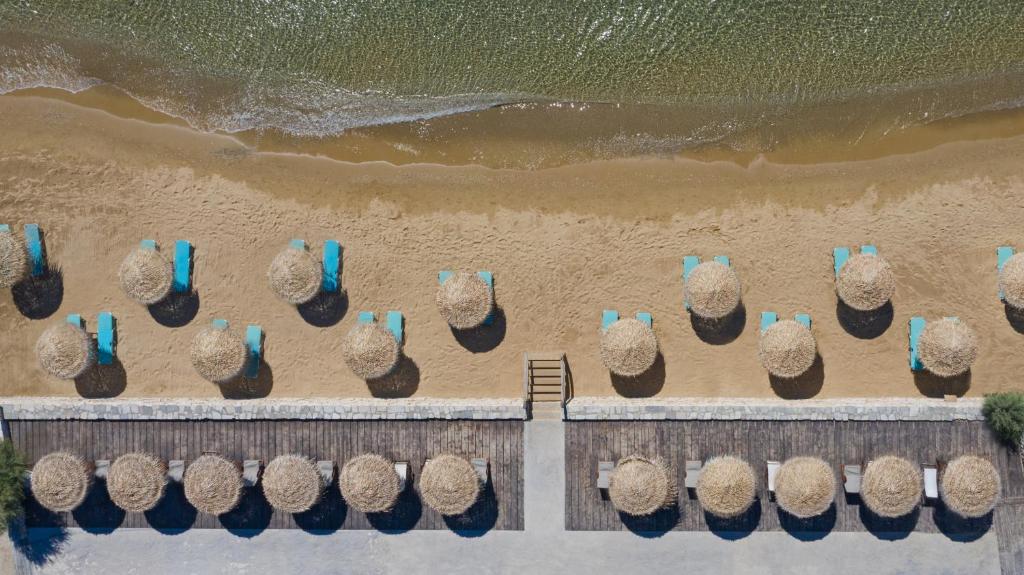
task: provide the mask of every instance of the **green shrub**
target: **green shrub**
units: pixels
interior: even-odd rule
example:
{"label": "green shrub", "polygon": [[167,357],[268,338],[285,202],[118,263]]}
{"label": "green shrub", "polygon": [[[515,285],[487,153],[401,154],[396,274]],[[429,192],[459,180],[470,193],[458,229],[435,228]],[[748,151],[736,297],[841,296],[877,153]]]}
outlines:
{"label": "green shrub", "polygon": [[1024,436],[1024,393],[1016,392],[1006,392],[993,394],[986,396],[983,406],[983,413],[988,424],[999,438],[1015,447],[1019,447]]}
{"label": "green shrub", "polygon": [[0,441],[0,532],[5,531],[9,521],[22,513],[24,493],[24,475],[27,469],[23,457],[15,448],[11,440]]}

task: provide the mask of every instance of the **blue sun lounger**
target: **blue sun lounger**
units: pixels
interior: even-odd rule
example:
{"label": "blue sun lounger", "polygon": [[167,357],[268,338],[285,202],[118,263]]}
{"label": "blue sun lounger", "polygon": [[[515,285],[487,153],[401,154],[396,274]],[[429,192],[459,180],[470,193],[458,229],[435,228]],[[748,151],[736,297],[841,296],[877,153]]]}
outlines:
{"label": "blue sun lounger", "polygon": [[[998,272],[1001,272],[1005,264],[1014,254],[1014,248],[1006,246],[997,247],[997,268]],[[1004,300],[1004,294],[1000,289],[999,296],[1000,300]]]}
{"label": "blue sun lounger", "polygon": [[229,322],[224,319],[215,319],[211,322],[213,329],[221,331],[226,331],[229,327]]}
{"label": "blue sun lounger", "polygon": [[157,241],[150,239],[144,239],[140,241],[140,249],[145,250],[153,251],[157,250]]}
{"label": "blue sun lounger", "polygon": [[[492,272],[486,271],[480,271],[476,273],[488,286],[492,293],[492,298],[494,293],[493,280],[493,276]],[[453,272],[445,270],[438,273],[438,277],[439,285],[443,284],[448,279],[453,275]],[[494,314],[493,312],[483,321],[483,325],[491,325],[494,320]]]}
{"label": "blue sun lounger", "polygon": [[619,315],[617,311],[613,310],[604,310],[602,316],[602,320],[601,327],[602,331],[606,330],[619,319]]}
{"label": "blue sun lounger", "polygon": [[809,329],[811,328],[811,319],[809,315],[804,313],[799,313],[794,316],[795,321],[799,322]]}
{"label": "blue sun lounger", "polygon": [[258,325],[252,324],[247,327],[246,334],[245,343],[248,355],[245,373],[245,378],[254,379],[258,377],[259,373],[262,351],[262,341],[263,335],[262,328]]}
{"label": "blue sun lounger", "polygon": [[634,315],[636,319],[648,325],[648,327],[653,327],[653,322],[652,315],[648,312],[638,312]]}
{"label": "blue sun lounger", "polygon": [[386,314],[386,326],[394,335],[398,343],[402,344],[404,340],[404,319],[402,313],[399,311],[388,311]]}
{"label": "blue sun lounger", "polygon": [[[697,256],[684,256],[683,261],[683,278],[684,286],[690,274],[701,262],[700,258]],[[723,255],[718,256],[714,256],[713,260],[726,266],[731,266],[729,258]],[[690,306],[689,302],[684,301],[685,309],[689,310]]]}
{"label": "blue sun lounger", "polygon": [[66,319],[67,323],[68,323],[77,327],[84,329],[84,324],[80,314],[69,314]]}
{"label": "blue sun lounger", "polygon": [[192,249],[191,244],[186,240],[177,240],[175,243],[175,248],[173,268],[174,273],[173,278],[173,291],[177,293],[186,293],[190,291],[191,287],[191,273],[192,261],[191,263]]}
{"label": "blue sun lounger", "polygon": [[760,330],[762,334],[772,325],[778,321],[777,313],[773,312],[761,312],[761,319]]}
{"label": "blue sun lounger", "polygon": [[114,316],[109,312],[104,311],[98,314],[97,323],[97,362],[101,365],[108,365],[112,364],[116,355],[116,329]]}
{"label": "blue sun lounger", "polygon": [[[849,258],[850,254],[850,249],[846,247],[836,247],[833,251],[835,276],[838,278],[841,270],[843,266]],[[861,254],[877,256],[878,252],[877,248],[873,245],[863,245],[860,249]]]}
{"label": "blue sun lounger", "polygon": [[361,324],[372,324],[376,322],[375,312],[360,311],[357,317],[357,322]]}
{"label": "blue sun lounger", "polygon": [[337,292],[340,288],[341,247],[338,241],[332,240],[327,240],[324,244],[322,269],[323,267],[322,284],[321,290],[326,293],[330,293]]}
{"label": "blue sun lounger", "polygon": [[306,247],[305,241],[301,239],[292,239],[289,243],[289,247],[293,249],[301,250],[305,251]]}
{"label": "blue sun lounger", "polygon": [[10,231],[10,226],[7,224],[0,224],[0,233],[9,233]]}
{"label": "blue sun lounger", "polygon": [[39,228],[37,224],[26,224],[24,227],[26,246],[32,264],[31,273],[33,277],[41,276],[45,270],[45,263],[42,240]]}
{"label": "blue sun lounger", "polygon": [[918,353],[918,346],[920,337],[926,326],[926,319],[916,316],[909,319],[909,362],[911,371],[919,371],[923,369],[923,365],[920,361]]}

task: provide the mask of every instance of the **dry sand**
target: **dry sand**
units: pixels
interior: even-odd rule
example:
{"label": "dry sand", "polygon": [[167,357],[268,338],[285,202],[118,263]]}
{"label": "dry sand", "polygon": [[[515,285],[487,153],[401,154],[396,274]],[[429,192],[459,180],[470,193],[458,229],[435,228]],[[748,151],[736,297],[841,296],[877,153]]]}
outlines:
{"label": "dry sand", "polygon": [[[49,99],[0,96],[0,221],[18,226],[36,221],[44,231],[50,260],[64,274],[61,305],[43,320],[24,317],[8,292],[0,294],[0,395],[237,396],[368,396],[372,391],[341,360],[340,343],[360,310],[405,312],[408,362],[392,388],[373,391],[391,395],[488,397],[520,395],[523,351],[566,352],[578,395],[746,396],[797,397],[971,395],[1024,387],[1024,321],[1010,320],[996,296],[995,246],[1006,243],[1024,249],[1024,137],[946,144],[926,152],[853,163],[783,166],[758,161],[747,167],[673,159],[596,162],[533,172],[425,165],[354,164],[282,154],[253,153],[231,138],[131,120]],[[195,244],[195,283],[200,299],[198,313],[185,327],[165,327],[121,293],[116,277],[120,260],[143,238],[155,238],[169,251],[175,238]],[[348,295],[347,311],[337,324],[317,328],[270,292],[265,274],[270,260],[294,236],[319,248],[325,238],[338,239],[345,248],[343,283]],[[893,266],[898,282],[891,325],[871,340],[852,336],[838,322],[832,274],[831,247],[873,242]],[[110,310],[118,317],[120,365],[73,383],[48,378],[36,365],[33,344],[43,329],[72,312],[83,313],[93,330],[97,311]],[[746,319],[737,338],[704,342],[682,310],[681,258],[685,255],[729,254],[742,282]],[[187,359],[191,337],[214,317],[224,317],[241,330],[249,321],[264,326],[267,368],[256,384],[221,389],[199,378]],[[976,329],[982,349],[970,378],[945,383],[912,374],[907,367],[907,319],[916,313],[931,318],[955,314]],[[599,324],[603,308],[652,311],[664,358],[641,382],[614,382],[598,358]],[[757,360],[757,315],[763,310],[811,313],[822,361],[798,383],[771,382]],[[435,308],[436,274],[439,269],[493,270],[501,316],[487,335],[460,344]]]}

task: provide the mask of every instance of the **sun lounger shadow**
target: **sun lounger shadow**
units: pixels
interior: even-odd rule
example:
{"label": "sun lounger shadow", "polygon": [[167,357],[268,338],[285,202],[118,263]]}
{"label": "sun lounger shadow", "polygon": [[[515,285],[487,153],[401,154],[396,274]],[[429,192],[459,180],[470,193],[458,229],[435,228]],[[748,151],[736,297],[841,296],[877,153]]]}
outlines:
{"label": "sun lounger shadow", "polygon": [[105,479],[94,481],[84,502],[71,512],[79,528],[87,532],[97,534],[109,534],[122,525],[126,512],[115,505],[110,498]]}
{"label": "sun lounger shadow", "polygon": [[218,517],[221,524],[227,531],[236,536],[243,538],[249,538],[254,537],[266,530],[270,523],[273,512],[272,508],[263,495],[260,486],[248,486],[243,488],[242,495],[238,505],[235,509]]}
{"label": "sun lounger shadow", "polygon": [[725,540],[737,540],[747,537],[756,530],[759,524],[762,512],[761,499],[757,498],[747,511],[737,517],[729,518],[722,518],[707,512],[704,513],[706,523],[713,534]]}
{"label": "sun lounger shadow", "polygon": [[115,356],[112,363],[105,365],[95,363],[81,375],[75,379],[75,388],[80,397],[89,399],[110,398],[116,397],[125,391],[127,384],[127,378],[125,369],[119,358]]}
{"label": "sun lounger shadow", "polygon": [[993,511],[979,518],[965,518],[948,509],[940,499],[934,503],[933,519],[940,532],[953,541],[962,542],[969,542],[977,540],[986,534],[991,528],[993,524]]}
{"label": "sun lounger shadow", "polygon": [[621,397],[636,398],[653,397],[662,390],[666,378],[664,357],[659,351],[652,366],[646,372],[635,377],[620,376],[609,371],[612,386]]}
{"label": "sun lounger shadow", "polygon": [[746,309],[742,300],[734,311],[722,318],[716,319],[702,318],[695,314],[690,314],[691,326],[698,338],[711,345],[726,345],[736,340],[744,332],[747,316]]}
{"label": "sun lounger shadow", "polygon": [[850,307],[841,300],[838,300],[836,308],[836,315],[840,324],[847,333],[859,339],[874,339],[885,333],[892,324],[894,317],[894,309],[891,302],[886,302],[880,309],[869,311],[861,311]]}
{"label": "sun lounger shadow", "polygon": [[148,310],[153,320],[166,327],[183,327],[192,321],[198,313],[200,306],[200,298],[197,291],[192,290],[181,292],[172,291],[166,298],[154,304],[148,306]]}
{"label": "sun lounger shadow", "polygon": [[269,396],[273,388],[274,376],[272,366],[263,357],[260,363],[259,370],[256,378],[250,378],[239,376],[218,386],[223,399],[261,399]]}
{"label": "sun lounger shadow", "polygon": [[420,371],[415,361],[403,354],[399,359],[398,364],[391,373],[382,377],[366,381],[369,391],[373,397],[382,398],[401,398],[410,397],[417,392],[420,381]]}
{"label": "sun lounger shadow", "polygon": [[64,524],[53,526],[35,527],[23,537],[11,538],[13,545],[23,557],[33,565],[42,566],[48,563],[55,557],[61,553],[69,536],[69,534]]}
{"label": "sun lounger shadow", "polygon": [[43,319],[51,316],[59,309],[62,303],[64,294],[63,273],[60,268],[49,266],[38,276],[29,276],[14,284],[11,289],[15,306],[24,317],[31,319]]}
{"label": "sun lounger shadow", "polygon": [[1007,320],[1013,329],[1019,333],[1024,334],[1024,309],[1019,309],[1004,303],[1004,310]]}
{"label": "sun lounger shadow", "polygon": [[477,502],[463,514],[455,516],[444,516],[443,519],[446,526],[453,532],[461,537],[471,538],[480,537],[484,535],[493,528],[497,521],[499,513],[499,507],[495,491],[492,483],[489,480],[481,490]]}
{"label": "sun lounger shadow", "polygon": [[505,337],[507,329],[507,319],[502,308],[496,306],[491,316],[491,322],[472,329],[462,330],[450,328],[451,332],[458,343],[467,350],[473,353],[484,353],[492,350],[502,343]]}
{"label": "sun lounger shadow", "polygon": [[346,290],[340,290],[333,291],[321,291],[311,300],[296,306],[297,311],[306,323],[316,327],[330,327],[340,322],[347,313],[349,304]]}
{"label": "sun lounger shadow", "polygon": [[379,531],[390,534],[400,534],[414,529],[421,517],[423,509],[422,503],[414,489],[408,486],[400,495],[395,507],[390,512],[384,513],[375,513],[367,514],[367,519],[372,526]]}
{"label": "sun lounger shadow", "polygon": [[325,535],[338,531],[344,523],[348,512],[348,508],[341,495],[336,479],[331,484],[327,486],[319,502],[306,512],[294,514],[293,518],[297,526],[304,531],[317,535]]}
{"label": "sun lounger shadow", "polygon": [[620,520],[627,529],[634,534],[646,538],[658,538],[675,528],[679,521],[681,516],[678,505],[673,505],[646,516],[635,516],[619,512]]}
{"label": "sun lounger shadow", "polygon": [[837,519],[837,509],[834,501],[827,510],[819,516],[802,519],[790,514],[779,507],[777,509],[779,524],[788,534],[801,541],[816,541],[824,538],[834,529]]}
{"label": "sun lounger shadow", "polygon": [[769,380],[772,388],[776,395],[783,399],[808,399],[814,397],[821,391],[824,381],[824,366],[823,359],[820,354],[816,354],[814,362],[807,372],[794,378],[782,378],[769,374]]}
{"label": "sun lounger shadow", "polygon": [[951,377],[941,377],[925,370],[913,371],[914,382],[920,393],[926,397],[935,398],[942,398],[947,395],[964,396],[971,387],[971,371],[969,370],[963,374]]}
{"label": "sun lounger shadow", "polygon": [[195,508],[188,504],[184,494],[184,486],[179,482],[168,482],[164,495],[154,508],[144,513],[149,526],[160,533],[169,535],[183,533],[192,527],[197,517],[198,513]]}
{"label": "sun lounger shadow", "polygon": [[879,539],[890,541],[906,539],[914,529],[920,516],[920,507],[915,508],[912,512],[902,517],[894,518],[886,518],[876,515],[865,505],[860,505],[858,509],[860,519],[866,530]]}

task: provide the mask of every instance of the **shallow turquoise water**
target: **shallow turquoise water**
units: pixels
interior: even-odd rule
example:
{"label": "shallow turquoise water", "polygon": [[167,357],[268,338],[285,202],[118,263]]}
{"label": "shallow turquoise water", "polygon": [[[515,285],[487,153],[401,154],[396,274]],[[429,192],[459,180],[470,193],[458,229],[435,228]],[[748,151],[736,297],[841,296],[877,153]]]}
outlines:
{"label": "shallow turquoise water", "polygon": [[[271,127],[298,134],[324,135],[351,127],[429,117],[511,102],[536,101],[598,102],[675,108],[706,116],[718,133],[741,121],[780,114],[791,108],[857,100],[907,108],[889,112],[912,121],[1017,106],[1024,92],[1024,3],[1019,0],[962,1],[940,0],[815,0],[692,0],[567,2],[563,0],[476,1],[326,0],[255,1],[176,0],[0,0],[0,91],[43,85],[77,89],[99,82],[114,83],[144,101],[208,129],[240,130]],[[701,123],[686,122],[686,132]]]}

